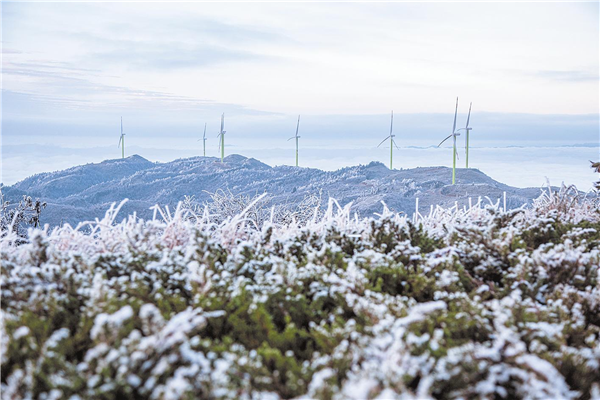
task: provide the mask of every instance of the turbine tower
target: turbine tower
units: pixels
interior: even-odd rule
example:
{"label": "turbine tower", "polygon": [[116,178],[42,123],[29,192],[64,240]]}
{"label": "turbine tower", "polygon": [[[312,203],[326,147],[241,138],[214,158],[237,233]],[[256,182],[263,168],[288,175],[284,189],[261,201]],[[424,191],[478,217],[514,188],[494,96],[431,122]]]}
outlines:
{"label": "turbine tower", "polygon": [[221,128],[219,133],[218,136],[220,138],[219,143],[219,147],[221,154],[221,162],[223,162],[224,158],[224,138],[226,131],[224,131],[224,112],[221,117]]}
{"label": "turbine tower", "polygon": [[300,114],[298,117],[296,132],[295,136],[292,136],[292,137],[288,139],[288,141],[294,139],[295,139],[296,149],[296,159],[295,157],[296,163],[296,167],[298,167],[298,140],[300,137],[299,135],[298,137],[299,126]]}
{"label": "turbine tower", "polygon": [[206,134],[206,130],[207,124],[205,123],[203,138],[202,139],[198,139],[198,141],[203,140],[203,156],[206,157],[206,139],[207,141]]}
{"label": "turbine tower", "polygon": [[456,104],[454,120],[453,126],[452,133],[441,142],[438,146],[439,147],[447,140],[452,137],[453,139],[453,158],[452,181],[453,186],[455,184],[455,180],[456,160],[458,156],[458,155],[456,147],[456,138],[461,134],[456,131],[456,124],[458,104],[458,98],[457,96]]}
{"label": "turbine tower", "polygon": [[390,141],[390,170],[392,170],[393,164],[393,149],[394,145],[399,151],[399,147],[396,144],[394,140],[395,135],[392,134],[393,130],[393,111],[392,109],[391,116],[390,132],[389,136],[384,139],[377,147],[380,147],[385,141],[389,139]]}
{"label": "turbine tower", "polygon": [[124,138],[125,134],[123,131],[122,116],[121,118],[121,133],[118,145],[118,147],[121,147],[122,151],[122,157],[124,160]]}
{"label": "turbine tower", "polygon": [[467,120],[466,125],[464,129],[466,132],[466,168],[469,168],[469,134],[472,129],[469,125],[472,102],[470,104]]}

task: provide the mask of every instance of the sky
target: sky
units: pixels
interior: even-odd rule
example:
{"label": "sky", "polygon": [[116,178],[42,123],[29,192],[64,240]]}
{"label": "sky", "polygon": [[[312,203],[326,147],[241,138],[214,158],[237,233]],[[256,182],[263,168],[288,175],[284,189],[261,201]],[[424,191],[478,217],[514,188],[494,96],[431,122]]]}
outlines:
{"label": "sky", "polygon": [[[61,148],[88,149],[91,157],[97,147],[116,146],[119,136],[119,120],[122,115],[128,144],[141,149],[196,149],[204,126],[207,122],[210,151],[214,153],[220,114],[226,113],[227,150],[238,152],[264,150],[255,154],[264,160],[293,145],[285,140],[294,134],[297,115],[301,114],[301,143],[309,149],[374,149],[389,131],[389,113],[395,110],[394,130],[399,147],[433,147],[451,131],[455,101],[459,96],[459,126],[464,125],[469,104],[473,102],[473,145],[492,147],[599,145],[599,3],[103,3],[2,3],[2,182],[7,183],[57,165],[44,163],[42,155],[21,151],[26,145],[46,146],[46,153],[58,157]],[[23,164],[35,165],[29,169],[15,168]],[[327,167],[316,159],[314,167]]]}

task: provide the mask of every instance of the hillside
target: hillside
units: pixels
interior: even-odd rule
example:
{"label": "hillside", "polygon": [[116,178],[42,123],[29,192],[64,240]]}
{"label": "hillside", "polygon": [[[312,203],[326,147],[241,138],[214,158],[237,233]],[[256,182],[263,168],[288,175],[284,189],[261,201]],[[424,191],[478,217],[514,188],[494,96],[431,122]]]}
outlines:
{"label": "hillside", "polygon": [[385,202],[391,210],[411,215],[415,210],[415,199],[419,197],[419,212],[428,213],[431,205],[439,206],[467,205],[471,196],[473,202],[486,197],[495,202],[507,192],[507,208],[514,208],[530,202],[540,194],[540,188],[518,189],[495,181],[477,169],[457,169],[457,185],[449,185],[452,169],[441,167],[391,170],[378,162],[331,171],[283,166],[271,167],[259,161],[236,155],[226,156],[224,164],[214,157],[195,157],[164,163],[153,163],[136,155],[124,159],[108,160],[101,163],[84,165],[60,171],[35,175],[2,190],[8,200],[15,200],[23,194],[38,197],[48,203],[41,222],[56,225],[67,222],[72,224],[101,217],[112,202],[118,202],[125,198],[130,200],[123,208],[126,213],[136,212],[139,217],[147,218],[151,216],[149,208],[157,204],[173,207],[188,194],[201,204],[211,199],[209,195],[220,189],[251,196],[268,192],[268,204],[297,204],[310,194],[319,195],[323,198],[333,197],[343,205],[353,201],[353,211],[362,216],[369,216],[381,210],[381,201]]}
{"label": "hillside", "polygon": [[15,235],[4,231],[0,237],[1,293],[0,337],[2,399],[302,399],[600,399],[600,217],[597,199],[581,199],[566,190],[537,199],[529,208],[506,212],[494,206],[441,210],[434,216],[419,218],[418,224],[403,215],[386,212],[375,218],[355,219],[348,209],[335,206],[304,226],[272,224],[257,231],[243,215],[217,224],[214,219],[190,220],[181,211],[163,220],[140,221],[131,217],[116,224],[113,210],[87,231],[66,226],[53,230],[32,230],[29,244],[15,245]]}

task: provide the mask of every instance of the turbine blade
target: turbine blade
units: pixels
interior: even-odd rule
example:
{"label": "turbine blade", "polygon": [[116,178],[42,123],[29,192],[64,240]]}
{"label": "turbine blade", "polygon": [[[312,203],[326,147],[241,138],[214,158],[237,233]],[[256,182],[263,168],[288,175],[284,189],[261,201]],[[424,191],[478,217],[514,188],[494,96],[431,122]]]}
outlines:
{"label": "turbine blade", "polygon": [[454,133],[456,130],[456,122],[457,116],[458,102],[458,98],[457,96],[456,104],[454,120],[452,133]]}
{"label": "turbine blade", "polygon": [[377,147],[379,147],[388,139],[392,137],[390,136],[387,137],[381,141]]}
{"label": "turbine blade", "polygon": [[390,136],[392,135],[393,127],[393,109],[391,112],[391,119],[390,132]]}
{"label": "turbine blade", "polygon": [[122,138],[122,135],[121,135],[118,143],[118,148],[121,144]]}
{"label": "turbine blade", "polygon": [[296,135],[294,136],[298,136],[299,124],[300,118],[300,114],[298,117],[296,132]]}
{"label": "turbine blade", "polygon": [[470,127],[469,126],[470,117],[471,111],[472,103],[471,101],[469,108],[467,120],[466,124],[466,128]]}
{"label": "turbine blade", "polygon": [[397,146],[397,145],[395,141],[392,139],[392,142],[395,147],[399,150],[401,149]]}
{"label": "turbine blade", "polygon": [[206,132],[207,124],[205,123],[204,131],[203,138],[207,137],[206,136]]}
{"label": "turbine blade", "polygon": [[437,147],[440,147],[441,145],[442,144],[447,140],[453,136],[454,135],[449,135],[449,136],[444,139],[444,140],[439,143]]}
{"label": "turbine blade", "polygon": [[223,131],[224,127],[224,114],[223,112],[221,119],[221,131]]}
{"label": "turbine blade", "polygon": [[294,136],[290,138],[286,141],[289,141],[297,137],[295,136]]}
{"label": "turbine blade", "polygon": [[457,159],[459,159],[459,157],[456,144],[456,139],[458,135],[456,133],[453,138],[453,150],[455,154]]}

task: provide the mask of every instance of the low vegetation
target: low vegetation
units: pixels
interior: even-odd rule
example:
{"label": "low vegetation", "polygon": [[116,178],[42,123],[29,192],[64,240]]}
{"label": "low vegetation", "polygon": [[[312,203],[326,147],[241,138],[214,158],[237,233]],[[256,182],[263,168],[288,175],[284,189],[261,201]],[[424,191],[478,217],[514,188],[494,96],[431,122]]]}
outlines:
{"label": "low vegetation", "polygon": [[581,399],[600,398],[600,208],[597,202],[565,188],[559,192],[548,192],[530,207],[504,212],[498,206],[477,204],[470,208],[436,209],[429,215],[408,217],[384,210],[375,218],[359,219],[333,201],[304,220],[271,218],[267,212],[248,216],[260,199],[253,199],[237,214],[214,216],[218,209],[181,207],[173,213],[157,209],[155,220],[143,221],[131,216],[117,223],[119,206],[111,208],[103,220],[79,226],[31,230],[27,243],[17,245],[17,235],[7,229],[0,240],[2,291],[2,398],[142,399],[209,398],[219,399],[290,398],[344,399],[349,398],[554,398]]}

